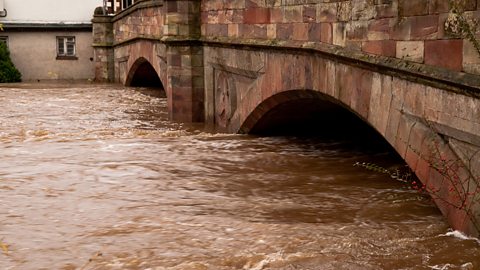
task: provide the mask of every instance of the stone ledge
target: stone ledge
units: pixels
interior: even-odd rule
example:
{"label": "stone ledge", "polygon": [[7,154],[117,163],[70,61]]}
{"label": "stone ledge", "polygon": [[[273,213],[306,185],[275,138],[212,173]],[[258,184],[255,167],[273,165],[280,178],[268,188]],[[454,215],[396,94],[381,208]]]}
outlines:
{"label": "stone ledge", "polygon": [[245,49],[260,49],[290,51],[296,53],[316,53],[321,54],[332,60],[337,61],[382,73],[403,78],[410,81],[417,82],[472,97],[480,98],[480,76],[450,70],[438,67],[431,66],[389,57],[366,54],[362,52],[350,50],[337,46],[324,43],[295,41],[248,39],[221,37],[202,37],[200,40],[203,44],[211,46],[228,47],[235,47]]}

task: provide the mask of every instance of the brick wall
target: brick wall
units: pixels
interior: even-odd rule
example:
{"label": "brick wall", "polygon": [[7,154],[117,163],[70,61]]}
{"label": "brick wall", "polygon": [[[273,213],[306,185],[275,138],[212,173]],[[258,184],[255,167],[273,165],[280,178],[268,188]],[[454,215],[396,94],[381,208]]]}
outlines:
{"label": "brick wall", "polygon": [[[447,0],[255,0],[203,0],[202,5],[202,35],[211,37],[215,36],[236,38],[289,40],[321,42],[336,45],[366,53],[398,58],[419,63],[447,68],[451,70],[480,74],[480,59],[471,42],[449,36],[445,33],[444,26],[450,8]],[[469,17],[480,17],[479,5],[476,0],[465,0],[464,16]]]}

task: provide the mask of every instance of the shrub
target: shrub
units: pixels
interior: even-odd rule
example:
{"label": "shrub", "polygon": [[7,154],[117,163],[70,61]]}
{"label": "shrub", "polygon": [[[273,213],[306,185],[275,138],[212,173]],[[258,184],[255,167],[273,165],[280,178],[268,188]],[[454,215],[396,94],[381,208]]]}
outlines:
{"label": "shrub", "polygon": [[10,54],[8,48],[4,42],[0,42],[0,83],[19,82],[21,81],[21,74],[16,68],[12,62],[10,58]]}

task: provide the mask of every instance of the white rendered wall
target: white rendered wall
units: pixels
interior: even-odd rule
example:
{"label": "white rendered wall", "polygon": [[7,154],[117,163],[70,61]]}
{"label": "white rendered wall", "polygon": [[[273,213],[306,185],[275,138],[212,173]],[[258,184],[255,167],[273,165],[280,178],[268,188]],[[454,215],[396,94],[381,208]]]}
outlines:
{"label": "white rendered wall", "polygon": [[15,23],[45,23],[49,22],[80,23],[89,23],[93,17],[93,13],[95,8],[103,5],[103,0],[0,0],[4,2],[5,9],[7,10],[7,17],[0,17],[0,23],[4,23],[8,22]]}
{"label": "white rendered wall", "polygon": [[[92,32],[50,32],[17,32],[5,33],[8,37],[8,43],[10,50],[12,61],[22,74],[22,81],[53,80],[81,80],[92,79],[94,76],[94,71],[92,39]],[[56,36],[76,36],[76,55],[77,59],[71,60],[57,60],[56,45]],[[32,49],[32,44],[35,44],[34,49]]]}

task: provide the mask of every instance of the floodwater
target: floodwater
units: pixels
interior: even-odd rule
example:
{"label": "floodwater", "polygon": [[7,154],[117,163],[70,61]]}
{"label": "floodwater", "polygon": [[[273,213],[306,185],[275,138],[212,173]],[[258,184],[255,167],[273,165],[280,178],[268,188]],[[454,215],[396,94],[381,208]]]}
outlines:
{"label": "floodwater", "polygon": [[23,84],[0,88],[0,269],[235,269],[250,270],[273,269],[480,269],[480,243],[474,239],[464,239],[450,229],[429,198],[390,178],[352,165],[356,162],[373,162],[389,167],[402,166],[392,153],[366,151],[343,141],[324,141],[312,138],[278,137],[258,137],[245,135],[213,134],[204,131],[202,126],[173,123],[167,120],[166,100],[146,92],[110,85],[47,85]]}

